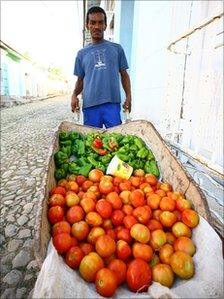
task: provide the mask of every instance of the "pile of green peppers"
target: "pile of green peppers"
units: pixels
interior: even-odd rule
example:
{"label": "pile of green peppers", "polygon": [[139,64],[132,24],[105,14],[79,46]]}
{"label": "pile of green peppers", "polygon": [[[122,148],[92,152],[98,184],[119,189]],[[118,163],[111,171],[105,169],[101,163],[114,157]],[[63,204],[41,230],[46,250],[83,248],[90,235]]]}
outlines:
{"label": "pile of green peppers", "polygon": [[[122,160],[132,166],[134,170],[137,169],[144,169],[145,172],[153,174],[158,177],[160,175],[158,167],[153,154],[142,139],[134,135],[124,135],[117,133],[88,133],[84,135],[74,131],[68,132],[62,132],[59,133],[59,150],[54,154],[55,168],[54,176],[57,181],[66,177],[71,174],[78,175],[88,176],[90,170],[95,168],[100,169],[105,173],[110,162],[114,155],[116,155]],[[93,146],[95,139],[102,141],[102,148],[98,149]]]}

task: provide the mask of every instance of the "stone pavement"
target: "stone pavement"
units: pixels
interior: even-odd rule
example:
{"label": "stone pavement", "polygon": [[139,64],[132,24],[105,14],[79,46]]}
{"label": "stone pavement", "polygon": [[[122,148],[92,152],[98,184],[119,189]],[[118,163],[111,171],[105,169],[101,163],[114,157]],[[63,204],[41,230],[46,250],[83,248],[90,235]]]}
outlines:
{"label": "stone pavement", "polygon": [[57,129],[58,125],[64,120],[73,121],[74,117],[70,110],[70,96],[64,96],[19,106],[3,109],[1,112],[1,199],[0,227],[1,281],[1,298],[26,298],[30,297],[38,274],[39,269],[35,260],[33,250],[33,243],[35,220],[35,205],[42,195],[43,189],[43,178],[47,164],[46,159],[51,148],[54,133]]}
{"label": "stone pavement", "polygon": [[[33,249],[33,243],[35,223],[36,204],[43,195],[43,186],[46,173],[47,161],[51,148],[54,134],[61,122],[65,120],[70,121],[74,121],[74,115],[70,111],[70,96],[64,96],[46,100],[39,102],[35,102],[24,105],[3,109],[1,113],[1,196],[0,223],[0,243],[1,265],[1,298],[30,298],[39,270],[38,266],[35,260]],[[217,211],[219,215],[223,213],[223,202],[220,207],[216,201],[216,205],[213,210]],[[217,193],[213,190],[213,194]]]}

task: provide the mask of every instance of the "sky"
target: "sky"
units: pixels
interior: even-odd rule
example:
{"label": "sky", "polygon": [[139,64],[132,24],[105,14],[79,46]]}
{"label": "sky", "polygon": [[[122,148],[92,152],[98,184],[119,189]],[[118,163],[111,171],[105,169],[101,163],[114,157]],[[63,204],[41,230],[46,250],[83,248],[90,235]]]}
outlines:
{"label": "sky", "polygon": [[62,68],[66,74],[73,74],[74,62],[77,51],[82,47],[82,1],[24,1],[15,1],[1,0],[1,40],[22,54],[28,52],[33,60],[47,66],[50,65]]}

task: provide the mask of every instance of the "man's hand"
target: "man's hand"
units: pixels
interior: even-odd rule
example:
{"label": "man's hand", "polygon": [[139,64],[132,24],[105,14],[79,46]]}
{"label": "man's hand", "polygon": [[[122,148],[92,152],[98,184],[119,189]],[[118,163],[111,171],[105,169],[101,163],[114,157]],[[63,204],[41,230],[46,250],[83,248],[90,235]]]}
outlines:
{"label": "man's hand", "polygon": [[131,110],[131,97],[129,97],[131,96],[127,97],[123,105],[123,107],[124,111],[128,110],[130,114]]}
{"label": "man's hand", "polygon": [[71,100],[71,110],[72,112],[76,112],[79,111],[80,107],[79,106],[79,101],[78,97],[73,94]]}

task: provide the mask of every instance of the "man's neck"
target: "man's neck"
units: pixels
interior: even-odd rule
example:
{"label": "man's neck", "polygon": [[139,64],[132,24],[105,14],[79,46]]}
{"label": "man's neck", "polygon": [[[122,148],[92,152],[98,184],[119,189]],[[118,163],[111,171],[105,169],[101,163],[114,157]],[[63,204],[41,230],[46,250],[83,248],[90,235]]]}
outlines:
{"label": "man's neck", "polygon": [[104,42],[105,41],[103,37],[101,40],[93,40],[92,38],[92,44],[99,44]]}

